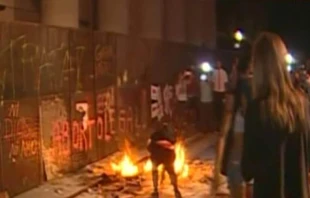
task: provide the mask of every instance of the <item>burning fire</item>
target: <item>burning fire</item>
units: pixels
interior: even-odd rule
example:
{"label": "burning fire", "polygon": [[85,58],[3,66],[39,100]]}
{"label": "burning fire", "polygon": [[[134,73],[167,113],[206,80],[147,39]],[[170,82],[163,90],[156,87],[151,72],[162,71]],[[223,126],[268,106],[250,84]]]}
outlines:
{"label": "burning fire", "polygon": [[121,175],[123,177],[133,177],[138,175],[139,173],[139,169],[137,165],[134,162],[131,157],[133,156],[132,154],[130,142],[127,140],[125,140],[124,145],[124,154],[122,158],[119,163],[111,163],[111,167],[114,172]]}
{"label": "burning fire", "polygon": [[187,177],[189,172],[189,167],[187,163],[186,165],[185,150],[184,145],[180,144],[182,143],[177,143],[175,147],[176,158],[174,162],[174,168],[176,172],[176,173],[182,177]]}
{"label": "burning fire", "polygon": [[[189,172],[189,167],[187,163],[186,165],[185,149],[183,144],[179,143],[177,143],[175,147],[176,158],[174,162],[174,168],[176,173],[183,178],[188,176]],[[144,172],[148,172],[152,170],[152,164],[150,159],[149,159],[144,166]],[[162,168],[164,167],[160,166],[158,167],[159,171],[162,171],[164,169]]]}
{"label": "burning fire", "polygon": [[131,159],[128,154],[125,153],[122,159],[118,164],[114,163],[111,163],[112,170],[124,177],[133,177],[139,174],[138,166],[135,165]]}

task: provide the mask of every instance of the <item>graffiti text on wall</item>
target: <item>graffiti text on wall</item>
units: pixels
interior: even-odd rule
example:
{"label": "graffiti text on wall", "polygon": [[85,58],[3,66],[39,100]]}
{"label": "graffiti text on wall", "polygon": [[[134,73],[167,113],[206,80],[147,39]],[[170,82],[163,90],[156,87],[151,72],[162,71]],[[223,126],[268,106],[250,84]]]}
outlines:
{"label": "graffiti text on wall", "polygon": [[38,135],[36,127],[37,123],[38,124],[36,119],[27,117],[20,116],[20,104],[17,102],[12,102],[8,105],[7,112],[5,112],[4,124],[4,136],[3,138],[5,142],[9,143],[9,150],[8,157],[14,162],[19,159],[23,159],[32,157],[38,155],[39,145]]}
{"label": "graffiti text on wall", "polygon": [[[1,80],[2,89],[5,89],[5,82],[16,82],[16,78],[23,80],[17,85],[13,86],[13,91],[15,94],[15,86],[22,86],[22,90],[30,89],[39,90],[43,88],[52,91],[56,91],[63,88],[65,82],[68,81],[70,75],[76,79],[78,85],[81,79],[81,73],[80,71],[85,52],[85,47],[83,46],[68,47],[65,43],[61,43],[50,50],[47,46],[42,46],[35,43],[28,42],[26,35],[22,35],[9,42],[8,46],[4,46],[0,52],[0,59],[3,58],[10,57],[10,64],[1,71],[2,81]],[[13,72],[16,74],[9,76],[7,74]],[[18,77],[16,73],[20,73]],[[18,56],[14,55],[18,53]],[[7,78],[13,78],[11,79],[5,79]],[[19,57],[19,59],[14,58]]]}
{"label": "graffiti text on wall", "polygon": [[165,85],[163,92],[160,86],[151,85],[151,98],[152,102],[151,107],[151,116],[152,118],[156,118],[156,117],[160,119],[165,115],[173,116],[172,115],[172,101],[174,96],[173,91],[173,87],[169,85]]}

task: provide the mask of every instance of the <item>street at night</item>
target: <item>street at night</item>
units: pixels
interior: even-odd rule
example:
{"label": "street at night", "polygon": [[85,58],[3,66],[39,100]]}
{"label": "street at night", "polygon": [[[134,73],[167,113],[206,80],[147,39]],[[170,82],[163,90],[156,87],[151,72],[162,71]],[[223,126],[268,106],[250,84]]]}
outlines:
{"label": "street at night", "polygon": [[[179,183],[180,187],[183,197],[189,198],[194,196],[199,198],[204,197],[209,193],[210,182],[212,181],[212,171],[214,163],[215,136],[205,136],[200,135],[198,139],[194,140],[188,145],[188,149],[186,153],[189,165],[189,175],[185,177],[181,177]],[[152,181],[150,172],[143,174],[140,178],[130,182],[126,186],[125,181],[118,181],[112,184],[99,185],[77,196],[77,198],[95,198],[99,195],[103,195],[103,197],[139,197],[139,198],[146,197],[150,197],[153,189],[152,185]],[[164,183],[160,188],[160,197],[174,197],[173,191],[171,186],[169,182],[168,174],[165,178]]]}
{"label": "street at night", "polygon": [[308,155],[310,151],[310,114],[309,110],[310,88],[310,3],[305,0],[296,1],[220,0],[0,0],[0,198],[226,198],[310,198],[310,162]]}

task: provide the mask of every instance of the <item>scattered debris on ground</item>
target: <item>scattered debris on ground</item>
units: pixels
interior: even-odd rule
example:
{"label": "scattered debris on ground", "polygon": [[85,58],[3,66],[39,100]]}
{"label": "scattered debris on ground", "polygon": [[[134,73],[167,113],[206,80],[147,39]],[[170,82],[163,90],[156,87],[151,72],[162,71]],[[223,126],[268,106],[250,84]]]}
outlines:
{"label": "scattered debris on ground", "polygon": [[[137,176],[129,178],[124,178],[113,174],[112,175],[110,171],[106,172],[107,169],[95,167],[93,170],[97,175],[101,175],[102,179],[100,183],[96,187],[89,189],[79,197],[116,198],[136,198],[149,197],[152,191],[152,182],[151,173],[147,173],[141,174]],[[206,197],[209,190],[211,180],[212,181],[214,165],[214,161],[207,161],[195,160],[189,163],[190,168],[190,172],[187,178],[180,179],[179,183],[180,189],[184,197]],[[170,184],[169,177],[165,177],[165,179],[160,189],[161,197],[174,197],[172,187]]]}

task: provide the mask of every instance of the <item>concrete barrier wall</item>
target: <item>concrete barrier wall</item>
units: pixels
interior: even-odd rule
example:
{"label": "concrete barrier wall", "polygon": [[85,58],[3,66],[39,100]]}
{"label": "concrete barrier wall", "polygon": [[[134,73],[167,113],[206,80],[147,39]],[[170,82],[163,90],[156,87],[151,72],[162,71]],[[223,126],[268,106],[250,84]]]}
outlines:
{"label": "concrete barrier wall", "polygon": [[133,38],[120,35],[102,32],[95,32],[18,23],[8,23],[2,22],[0,26],[0,95],[1,99],[0,110],[1,122],[0,157],[0,187],[14,195],[30,189],[39,185],[44,181],[59,177],[63,174],[76,170],[92,162],[99,160],[120,148],[125,138],[134,144],[144,143],[149,135],[148,125],[151,115],[150,85],[154,83],[163,84],[173,84],[176,78],[177,72],[191,63],[193,47],[183,45],[152,40]]}

